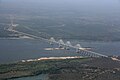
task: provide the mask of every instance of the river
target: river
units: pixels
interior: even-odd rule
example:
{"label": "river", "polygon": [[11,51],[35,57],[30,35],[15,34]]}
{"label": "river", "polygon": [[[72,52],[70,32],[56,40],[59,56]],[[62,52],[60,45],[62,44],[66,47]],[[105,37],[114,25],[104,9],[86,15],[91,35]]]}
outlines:
{"label": "river", "polygon": [[[47,48],[58,47],[58,45],[51,46],[49,43],[42,40],[37,40],[21,39],[0,39],[0,63],[7,63],[19,61],[23,59],[33,59],[42,57],[46,57],[61,56],[78,56],[81,54],[77,54],[74,49],[66,50],[58,50],[48,51],[44,49]],[[78,43],[80,43],[82,47],[87,47],[91,48],[92,51],[107,55],[120,55],[120,49],[119,51],[120,46],[120,42],[85,42],[81,41],[81,42]],[[74,46],[77,42],[75,41],[71,41]]]}

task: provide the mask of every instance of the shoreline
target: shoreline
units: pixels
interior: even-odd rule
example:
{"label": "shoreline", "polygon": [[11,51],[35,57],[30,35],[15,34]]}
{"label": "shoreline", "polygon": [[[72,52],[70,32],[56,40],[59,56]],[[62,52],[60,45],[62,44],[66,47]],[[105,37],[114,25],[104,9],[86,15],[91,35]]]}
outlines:
{"label": "shoreline", "polygon": [[86,58],[81,56],[76,56],[72,57],[68,56],[69,57],[43,57],[36,59],[31,59],[25,60],[21,60],[21,62],[32,62],[44,60],[60,60],[69,59],[73,59]]}

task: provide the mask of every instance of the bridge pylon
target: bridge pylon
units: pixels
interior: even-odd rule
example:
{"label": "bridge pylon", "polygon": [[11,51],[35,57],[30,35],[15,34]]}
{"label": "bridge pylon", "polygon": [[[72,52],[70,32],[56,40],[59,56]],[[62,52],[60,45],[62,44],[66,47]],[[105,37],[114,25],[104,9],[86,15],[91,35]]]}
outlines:
{"label": "bridge pylon", "polygon": [[51,37],[49,40],[49,42],[52,46],[53,44],[54,43],[56,42],[54,38],[55,37]]}
{"label": "bridge pylon", "polygon": [[61,38],[58,42],[59,46],[59,48],[64,48],[65,44]]}
{"label": "bridge pylon", "polygon": [[82,48],[80,44],[77,44],[73,47],[75,47],[77,53],[80,53],[80,48]]}
{"label": "bridge pylon", "polygon": [[72,45],[70,41],[67,41],[65,45],[65,49],[68,50],[69,50]]}

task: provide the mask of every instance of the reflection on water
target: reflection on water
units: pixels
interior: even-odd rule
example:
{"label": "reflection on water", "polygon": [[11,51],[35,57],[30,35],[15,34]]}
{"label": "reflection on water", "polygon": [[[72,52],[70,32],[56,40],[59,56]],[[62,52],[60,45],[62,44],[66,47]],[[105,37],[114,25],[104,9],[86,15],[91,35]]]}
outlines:
{"label": "reflection on water", "polygon": [[43,74],[41,75],[29,77],[18,78],[14,79],[9,79],[12,80],[48,80],[48,78],[47,74]]}

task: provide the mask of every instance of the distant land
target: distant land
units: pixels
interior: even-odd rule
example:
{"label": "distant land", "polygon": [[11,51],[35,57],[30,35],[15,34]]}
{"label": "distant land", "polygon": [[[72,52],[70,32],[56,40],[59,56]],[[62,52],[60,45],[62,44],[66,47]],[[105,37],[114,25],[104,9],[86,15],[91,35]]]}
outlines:
{"label": "distant land", "polygon": [[[34,35],[41,37],[48,38],[51,36],[56,38],[60,38],[69,40],[73,40],[94,41],[107,41],[105,42],[112,41],[120,41],[120,27],[119,29],[120,23],[120,4],[119,0],[105,0],[100,1],[92,0],[75,0],[74,2],[71,0],[63,0],[59,1],[53,0],[52,1],[46,0],[36,0],[38,1],[31,0],[27,1],[21,0],[18,1],[14,0],[8,1],[10,0],[1,0],[0,5],[0,38],[10,37],[17,37],[17,38],[21,36],[16,33],[8,31],[5,30],[10,26],[11,22],[10,15],[14,16],[13,17],[13,23],[18,25],[15,29],[19,31]],[[24,5],[23,3],[24,1]]]}

